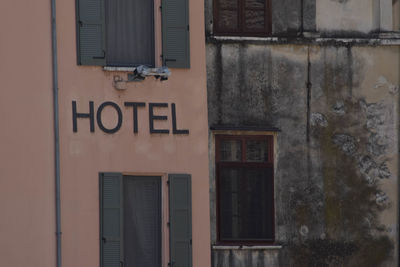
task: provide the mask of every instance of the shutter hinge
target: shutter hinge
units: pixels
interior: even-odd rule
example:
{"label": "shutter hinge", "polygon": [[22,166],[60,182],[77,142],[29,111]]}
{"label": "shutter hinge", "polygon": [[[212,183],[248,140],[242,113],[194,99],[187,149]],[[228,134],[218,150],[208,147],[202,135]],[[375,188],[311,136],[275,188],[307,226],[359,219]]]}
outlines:
{"label": "shutter hinge", "polygon": [[95,56],[94,55],[93,59],[104,59],[105,57],[106,52],[103,50],[102,51],[102,56],[97,56],[99,57]]}
{"label": "shutter hinge", "polygon": [[189,31],[190,30],[189,23],[187,26],[187,31]]}
{"label": "shutter hinge", "polygon": [[159,8],[162,12],[162,5],[160,5]]}
{"label": "shutter hinge", "polygon": [[167,226],[170,227],[170,222],[167,222]]}
{"label": "shutter hinge", "polygon": [[170,181],[168,179],[167,181],[167,185],[169,186],[170,185]]}

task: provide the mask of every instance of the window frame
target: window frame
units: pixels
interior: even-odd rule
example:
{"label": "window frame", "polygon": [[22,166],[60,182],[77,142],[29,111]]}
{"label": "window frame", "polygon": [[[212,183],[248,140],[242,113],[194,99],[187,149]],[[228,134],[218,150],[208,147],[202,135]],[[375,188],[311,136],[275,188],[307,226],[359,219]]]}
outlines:
{"label": "window frame", "polygon": [[[190,0],[176,0],[172,1],[164,0],[153,0],[153,4],[154,18],[153,22],[154,34],[154,61],[153,63],[155,67],[165,66],[169,68],[191,69],[190,56],[190,23],[189,14],[190,10],[189,5]],[[107,61],[106,33],[105,8],[105,0],[75,0],[76,18],[76,41],[77,65],[84,66],[97,66],[117,68],[131,66],[128,68],[135,68],[139,63],[132,63],[112,64]]]}
{"label": "window frame", "polygon": [[[99,172],[99,259],[101,267],[114,266],[124,261],[124,243],[125,239],[124,230],[124,180],[128,177],[155,177],[160,179],[160,206],[161,238],[160,242],[162,267],[168,265],[172,262],[189,267],[193,266],[192,251],[192,178],[191,174],[185,173],[165,173],[151,172],[147,173],[139,172]],[[114,242],[118,242],[120,246],[110,248],[106,248],[105,243],[108,238]],[[118,209],[118,215],[109,216],[108,209]],[[177,210],[181,215],[176,215]],[[112,220],[110,224],[110,217]]]}
{"label": "window frame", "polygon": [[[216,205],[216,240],[218,245],[270,245],[275,243],[275,215],[274,182],[274,136],[270,134],[262,135],[243,135],[215,134],[215,169]],[[271,209],[272,216],[271,220],[272,228],[272,239],[236,239],[229,240],[221,238],[221,232],[220,195],[220,173],[221,167],[239,167],[262,168],[270,168],[272,172],[270,185],[272,189],[272,195],[270,196],[270,200],[268,204]],[[268,157],[266,162],[245,162],[246,152],[246,140],[263,140],[267,141]],[[221,154],[220,149],[220,143],[224,140],[237,140],[241,141],[241,161],[236,162],[230,161],[220,161]]]}
{"label": "window frame", "polygon": [[[245,29],[245,23],[244,14],[246,10],[245,3],[246,0],[237,0],[238,2],[237,13],[238,29],[234,30],[230,30],[218,27],[218,23],[220,19],[220,15],[219,0],[213,0],[213,31],[215,35],[230,36],[254,36],[258,37],[269,36],[272,34],[272,9],[271,0],[265,0],[264,19],[265,22],[264,29],[260,30],[256,29],[257,30]],[[226,11],[231,9],[227,8]]]}

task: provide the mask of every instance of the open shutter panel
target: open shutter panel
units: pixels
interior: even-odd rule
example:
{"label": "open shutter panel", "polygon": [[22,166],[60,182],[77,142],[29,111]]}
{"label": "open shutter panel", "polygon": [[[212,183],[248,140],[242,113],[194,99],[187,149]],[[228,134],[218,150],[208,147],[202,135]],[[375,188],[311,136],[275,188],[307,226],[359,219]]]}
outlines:
{"label": "open shutter panel", "polygon": [[105,65],[106,62],[105,57],[105,31],[104,0],[77,0],[77,32],[78,48],[78,64],[83,65]]}
{"label": "open shutter panel", "polygon": [[123,229],[122,225],[123,219],[123,211],[122,206],[123,202],[122,197],[122,174],[118,173],[105,173],[100,175],[100,239],[101,267],[120,267],[123,260],[123,240],[122,235]]}
{"label": "open shutter panel", "polygon": [[192,267],[192,220],[191,216],[192,212],[191,205],[191,176],[187,174],[169,174],[169,196],[170,228],[170,259],[171,267]]}
{"label": "open shutter panel", "polygon": [[190,59],[189,26],[189,11],[188,0],[162,0],[162,32],[163,54],[163,64],[172,68],[190,68]]}

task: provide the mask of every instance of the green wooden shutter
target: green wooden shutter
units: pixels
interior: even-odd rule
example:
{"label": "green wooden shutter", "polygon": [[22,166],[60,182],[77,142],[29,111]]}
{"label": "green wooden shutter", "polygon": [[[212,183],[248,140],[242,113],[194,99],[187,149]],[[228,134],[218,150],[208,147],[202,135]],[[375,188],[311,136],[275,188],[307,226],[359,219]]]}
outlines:
{"label": "green wooden shutter", "polygon": [[77,14],[77,40],[78,60],[78,64],[83,65],[105,65],[106,62],[105,57],[105,23],[104,0],[76,0]]}
{"label": "green wooden shutter", "polygon": [[101,267],[120,267],[123,260],[123,213],[122,174],[118,173],[104,173],[100,175],[100,255]]}
{"label": "green wooden shutter", "polygon": [[192,224],[191,193],[191,176],[187,174],[169,174],[169,201],[170,223],[170,259],[171,267],[192,267]]}
{"label": "green wooden shutter", "polygon": [[172,68],[190,68],[190,64],[189,21],[189,6],[188,0],[162,0],[162,20],[163,64]]}

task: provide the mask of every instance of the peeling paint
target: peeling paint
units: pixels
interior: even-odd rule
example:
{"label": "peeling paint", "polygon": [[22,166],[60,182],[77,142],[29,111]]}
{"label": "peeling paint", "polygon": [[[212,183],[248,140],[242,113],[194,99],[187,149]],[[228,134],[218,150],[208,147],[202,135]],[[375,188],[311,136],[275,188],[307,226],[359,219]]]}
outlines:
{"label": "peeling paint", "polygon": [[346,153],[348,155],[352,155],[356,152],[357,148],[357,146],[355,138],[349,135],[345,134],[335,134],[332,138],[332,142],[340,147],[342,151]]}
{"label": "peeling paint", "polygon": [[336,101],[336,102],[332,108],[333,112],[334,112],[339,115],[344,115],[345,113],[345,109],[344,102],[341,100],[340,100]]}
{"label": "peeling paint", "polygon": [[314,126],[327,127],[328,125],[328,123],[324,115],[320,113],[312,113],[311,116],[311,125]]}
{"label": "peeling paint", "polygon": [[392,94],[396,94],[398,91],[399,87],[388,81],[384,76],[380,76],[377,81],[374,87],[374,89],[386,89]]}

